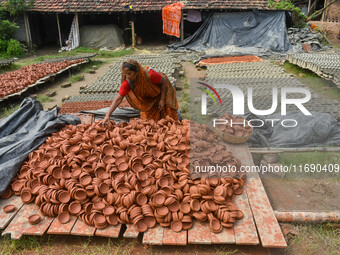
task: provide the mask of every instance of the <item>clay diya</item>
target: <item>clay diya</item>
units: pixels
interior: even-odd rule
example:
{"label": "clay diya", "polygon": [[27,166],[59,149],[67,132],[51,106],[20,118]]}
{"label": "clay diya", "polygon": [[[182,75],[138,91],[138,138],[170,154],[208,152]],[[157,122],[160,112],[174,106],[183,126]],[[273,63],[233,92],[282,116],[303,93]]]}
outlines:
{"label": "clay diya", "polygon": [[7,205],[3,208],[3,210],[6,214],[7,213],[13,212],[15,210],[15,206],[11,204]]}
{"label": "clay diya", "polygon": [[183,228],[182,222],[177,220],[178,221],[172,221],[171,224],[171,229],[175,232],[180,232]]}
{"label": "clay diya", "polygon": [[58,215],[58,219],[61,224],[65,224],[69,222],[70,218],[70,216],[68,212],[64,211],[62,212]]}
{"label": "clay diya", "polygon": [[82,208],[80,203],[79,202],[75,202],[75,201],[69,204],[69,208],[68,208],[70,213],[74,215],[76,215],[81,211],[81,207]]}
{"label": "clay diya", "polygon": [[34,214],[28,217],[28,222],[32,225],[38,224],[41,220],[41,218],[39,214]]}
{"label": "clay diya", "polygon": [[144,220],[139,220],[135,225],[135,226],[139,232],[144,232],[146,231],[148,227]]}

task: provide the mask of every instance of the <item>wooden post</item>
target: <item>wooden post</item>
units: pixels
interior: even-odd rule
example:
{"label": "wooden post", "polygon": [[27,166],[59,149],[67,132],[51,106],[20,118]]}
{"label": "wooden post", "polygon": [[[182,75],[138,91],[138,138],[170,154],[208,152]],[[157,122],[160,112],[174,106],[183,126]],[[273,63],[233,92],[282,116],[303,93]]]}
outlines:
{"label": "wooden post", "polygon": [[60,47],[61,49],[63,45],[62,44],[61,32],[59,20],[59,16],[60,15],[56,14],[57,20],[57,24],[58,28],[59,38]]}
{"label": "wooden post", "polygon": [[26,40],[29,50],[32,50],[32,42],[30,30],[29,21],[28,17],[27,12],[24,12],[24,18],[25,28],[26,36]]}
{"label": "wooden post", "polygon": [[135,46],[135,34],[134,21],[130,21],[132,32],[132,48],[136,47]]}
{"label": "wooden post", "polygon": [[180,36],[182,42],[184,39],[184,25],[183,10],[181,13],[181,25],[180,25],[181,27]]}

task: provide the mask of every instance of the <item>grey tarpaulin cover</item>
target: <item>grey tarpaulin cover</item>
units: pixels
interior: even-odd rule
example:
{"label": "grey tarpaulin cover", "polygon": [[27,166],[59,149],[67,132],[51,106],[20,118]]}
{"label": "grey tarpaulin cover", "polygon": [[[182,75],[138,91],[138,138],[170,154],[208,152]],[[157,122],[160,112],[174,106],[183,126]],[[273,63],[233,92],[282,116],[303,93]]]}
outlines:
{"label": "grey tarpaulin cover", "polygon": [[57,107],[50,111],[43,111],[43,108],[39,101],[31,98],[25,98],[21,104],[18,110],[8,117],[0,122],[0,194],[5,190],[20,168],[23,161],[27,158],[28,154],[40,146],[49,137],[51,133],[56,132],[67,124],[77,125],[81,123],[78,117],[71,115],[58,115]]}
{"label": "grey tarpaulin cover", "polygon": [[[247,115],[247,120],[254,119],[262,119],[265,123],[264,127],[255,128],[252,136],[249,142],[255,145],[272,147],[299,147],[322,146],[333,145],[340,146],[340,124],[334,117],[327,113],[311,112],[312,116],[306,116],[300,112],[291,112],[284,116],[277,114],[264,117],[251,114]],[[297,121],[298,125],[292,128],[281,126],[281,120],[293,119]],[[274,126],[272,127],[271,121],[265,121],[271,119],[275,119]],[[257,125],[254,120],[253,126],[261,126],[259,121]],[[287,122],[287,125],[291,125],[293,122]]]}
{"label": "grey tarpaulin cover", "polygon": [[[133,108],[118,107],[115,110],[111,115],[110,119],[116,122],[116,123],[125,122],[130,122],[128,121],[132,118],[140,118],[140,112],[137,110]],[[105,108],[99,109],[98,110],[86,111],[81,111],[81,113],[86,113],[95,114],[95,119],[103,119],[108,111],[109,109],[109,107]]]}
{"label": "grey tarpaulin cover", "polygon": [[169,50],[205,52],[207,54],[224,54],[231,53],[254,54],[259,55],[271,52],[285,53],[292,47],[288,39],[285,20],[285,11],[262,11],[260,12],[241,12],[215,13],[205,21],[199,29],[191,36],[180,42],[167,46]]}

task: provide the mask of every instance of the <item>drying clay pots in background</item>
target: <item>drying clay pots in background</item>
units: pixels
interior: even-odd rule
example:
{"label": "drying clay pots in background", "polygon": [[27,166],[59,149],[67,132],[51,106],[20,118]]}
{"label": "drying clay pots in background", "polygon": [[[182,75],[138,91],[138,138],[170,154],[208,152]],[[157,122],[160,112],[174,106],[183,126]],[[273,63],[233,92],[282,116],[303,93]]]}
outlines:
{"label": "drying clay pots in background", "polygon": [[[158,223],[162,226],[169,227],[176,232],[191,229],[194,220],[208,221],[212,230],[217,233],[224,227],[232,227],[235,222],[243,216],[232,201],[233,195],[242,193],[246,175],[236,172],[235,177],[191,179],[190,174],[190,132],[193,127],[193,143],[204,145],[207,150],[199,153],[201,158],[209,157],[215,160],[227,160],[227,163],[239,168],[240,162],[224,147],[216,146],[215,150],[207,143],[216,138],[212,132],[202,126],[197,126],[184,119],[181,124],[168,118],[159,121],[133,120],[129,123],[116,124],[112,122],[106,127],[99,122],[89,125],[67,126],[47,139],[45,143],[29,155],[28,161],[24,162],[8,192],[20,195],[24,203],[36,202],[44,216],[57,217],[61,225],[69,222],[71,215],[78,217],[82,221],[99,229],[120,224],[133,224],[138,231],[144,232]],[[196,157],[195,151],[192,157]]]}

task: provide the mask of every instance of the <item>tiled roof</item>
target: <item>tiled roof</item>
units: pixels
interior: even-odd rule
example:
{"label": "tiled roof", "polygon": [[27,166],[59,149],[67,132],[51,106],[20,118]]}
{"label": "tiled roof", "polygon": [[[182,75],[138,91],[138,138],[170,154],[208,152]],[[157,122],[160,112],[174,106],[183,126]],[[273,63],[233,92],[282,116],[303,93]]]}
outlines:
{"label": "tiled roof", "polygon": [[[165,6],[180,1],[176,0],[101,0],[36,0],[34,6],[30,11],[47,12],[59,12],[57,13],[68,12],[90,13],[97,12],[115,12],[130,11],[124,6],[131,5],[133,11],[148,11],[161,10]],[[267,7],[269,0],[208,0],[204,1],[200,0],[188,0],[184,1],[186,4],[186,9],[261,9],[261,10],[269,8]],[[0,0],[0,2],[4,2],[7,0]]]}

